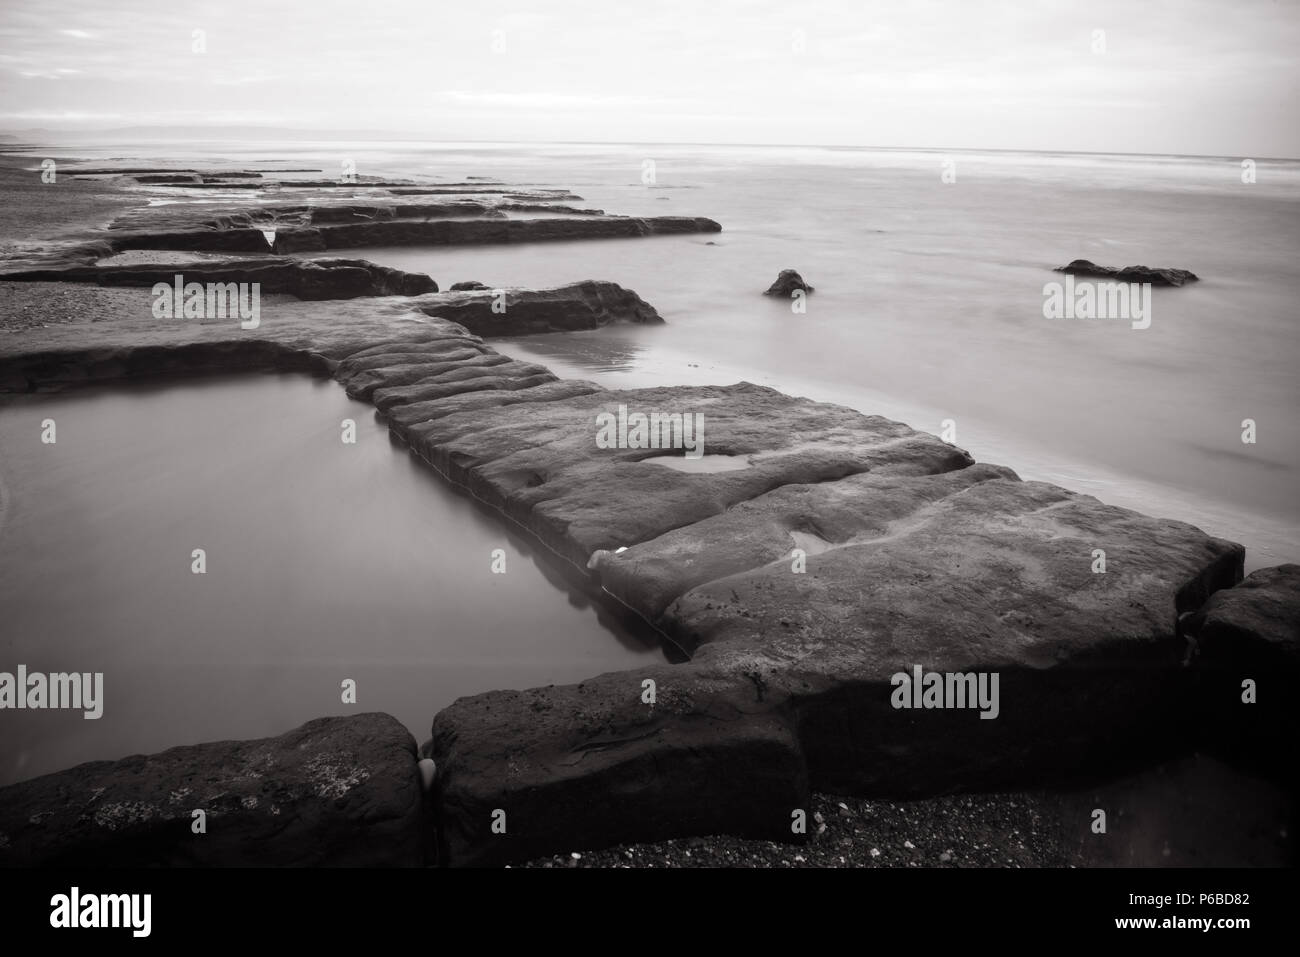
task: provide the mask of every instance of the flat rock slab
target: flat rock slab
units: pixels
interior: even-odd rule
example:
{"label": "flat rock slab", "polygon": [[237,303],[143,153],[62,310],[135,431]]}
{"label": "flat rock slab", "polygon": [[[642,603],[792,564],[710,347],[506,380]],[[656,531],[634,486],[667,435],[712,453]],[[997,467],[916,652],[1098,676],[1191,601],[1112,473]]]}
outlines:
{"label": "flat rock slab", "polygon": [[[492,379],[456,387],[452,362],[461,362],[467,374],[473,366],[511,363],[461,324],[438,316],[444,295],[452,300],[486,294],[463,293],[299,302],[285,296],[262,296],[260,325],[255,329],[241,330],[238,318],[223,320],[156,319],[152,314],[153,297],[144,290],[133,294],[107,322],[58,325],[0,339],[0,392],[48,391],[116,379],[168,374],[183,375],[285,369],[336,375],[354,394],[368,398],[376,389],[407,387],[438,374],[453,374],[440,389],[412,392],[403,402],[449,397],[480,390],[512,391],[555,381],[554,375],[540,366],[518,362]],[[552,289],[510,291],[508,311],[491,322],[495,334],[512,335],[535,330],[566,309],[577,324],[590,328],[616,321],[648,321],[639,296],[612,283],[586,281]],[[473,307],[491,313],[490,298]]]}
{"label": "flat rock slab", "polygon": [[439,286],[429,276],[376,265],[366,260],[332,259],[303,260],[281,257],[221,260],[197,259],[182,264],[162,263],[101,264],[24,270],[0,274],[0,280],[24,281],[92,282],[107,286],[153,286],[159,283],[171,285],[179,280],[183,287],[190,283],[257,283],[263,293],[282,293],[306,300],[318,300],[397,295],[408,296],[437,292]]}
{"label": "flat rock slab", "polygon": [[[389,245],[469,245],[592,239],[633,238],[657,235],[722,231],[718,222],[700,217],[663,216],[659,217],[580,216],[530,219],[381,219],[365,222],[290,227],[278,230],[270,251],[279,254]],[[114,252],[137,249],[243,252],[267,252],[267,241],[258,228],[168,230],[160,224],[160,228],[135,232],[113,231],[105,237]]]}
{"label": "flat rock slab", "polygon": [[[1152,519],[988,465],[962,466],[916,454],[914,442],[901,441],[895,461],[882,451],[871,466],[837,480],[784,484],[594,562],[605,588],[696,655],[687,663],[598,676],[579,685],[487,694],[459,700],[434,718],[433,743],[440,776],[443,853],[452,864],[488,864],[599,843],[739,831],[790,840],[807,789],[894,797],[1044,783],[1113,769],[1184,743],[1190,692],[1176,620],[1214,590],[1239,581],[1244,550],[1182,523]],[[972,677],[933,708],[911,696],[914,669]],[[593,832],[591,807],[616,802],[621,833]],[[514,822],[508,842],[490,829],[496,808]],[[1106,572],[1094,572],[1094,549],[1106,550]],[[917,707],[896,707],[899,686]]]}
{"label": "flat rock slab", "polygon": [[[837,406],[787,396],[769,388],[743,383],[725,387],[685,387],[601,392],[544,402],[516,404],[507,417],[492,410],[471,411],[413,422],[402,416],[400,404],[392,408],[394,430],[408,441],[415,452],[456,483],[509,515],[581,569],[596,551],[631,545],[717,514],[784,484],[828,481],[866,470],[927,471],[959,468],[971,463],[966,452],[902,424]],[[642,460],[674,452],[670,449],[600,448],[597,441],[598,415],[617,415],[619,408],[703,417],[703,452],[748,457],[749,467],[733,471],[693,473]]]}
{"label": "flat rock slab", "polygon": [[[77,867],[194,866],[416,866],[422,865],[421,819],[422,797],[414,739],[400,723],[387,714],[371,713],[348,717],[319,718],[279,737],[178,747],[158,754],[88,764],[0,789],[0,865]],[[206,812],[206,833],[193,834],[194,810]]]}

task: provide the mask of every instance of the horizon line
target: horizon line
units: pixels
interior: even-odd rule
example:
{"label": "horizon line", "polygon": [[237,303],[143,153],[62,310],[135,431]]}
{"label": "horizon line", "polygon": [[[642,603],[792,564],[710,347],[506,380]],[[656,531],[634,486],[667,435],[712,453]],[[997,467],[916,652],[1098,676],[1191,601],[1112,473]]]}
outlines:
{"label": "horizon line", "polygon": [[[309,128],[275,127],[251,124],[179,128],[217,132],[224,130],[253,130],[291,134],[322,134],[316,142],[370,142],[538,146],[542,145],[605,146],[679,146],[882,151],[1055,154],[1085,156],[1163,157],[1195,159],[1250,159],[1270,161],[1300,162],[1300,157],[1160,152],[1152,153],[1109,150],[1079,150],[1001,147],[882,146],[878,145],[823,143],[767,143],[658,140],[654,141],[614,140],[549,140],[439,139],[380,130],[353,132],[369,134],[364,136],[347,136],[335,131]],[[96,129],[0,128],[0,136],[15,136],[36,131],[56,135],[61,134],[108,135],[133,131],[157,130],[165,132],[171,127],[142,125]],[[52,145],[36,139],[7,145],[12,146]],[[204,142],[196,137],[185,136],[192,141]]]}

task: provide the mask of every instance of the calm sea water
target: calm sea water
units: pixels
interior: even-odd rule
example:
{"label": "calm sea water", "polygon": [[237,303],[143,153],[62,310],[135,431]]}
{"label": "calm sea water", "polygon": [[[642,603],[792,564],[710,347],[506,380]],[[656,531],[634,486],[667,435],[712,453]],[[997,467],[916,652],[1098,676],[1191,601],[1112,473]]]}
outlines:
{"label": "calm sea water", "polygon": [[[101,719],[66,711],[5,711],[0,742],[0,785],[76,764],[203,741],[276,735],[316,716],[378,710],[394,714],[422,742],[436,712],[459,696],[500,688],[564,683],[663,659],[574,589],[524,541],[390,442],[368,405],[350,400],[336,383],[295,375],[267,375],[0,400],[0,670],[104,672],[105,702]],[[357,423],[357,444],[342,444],[340,422],[348,417]],[[357,705],[343,705],[341,683],[349,678],[357,682]],[[41,444],[41,420],[56,421],[57,443]],[[206,574],[192,573],[193,549],[206,550]],[[491,572],[493,550],[504,551],[505,574]]]}

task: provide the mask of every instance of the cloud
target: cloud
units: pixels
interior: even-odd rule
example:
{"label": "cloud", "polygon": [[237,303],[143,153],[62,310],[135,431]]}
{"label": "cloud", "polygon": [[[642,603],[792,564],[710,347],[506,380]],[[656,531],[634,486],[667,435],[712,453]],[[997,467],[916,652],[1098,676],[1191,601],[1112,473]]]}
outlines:
{"label": "cloud", "polygon": [[[306,123],[311,116],[338,128],[386,126],[448,138],[507,138],[525,129],[557,139],[635,136],[677,141],[702,135],[740,141],[1277,155],[1300,155],[1300,125],[1276,121],[1293,109],[1300,80],[1300,16],[1291,4],[1254,0],[1152,0],[1156,12],[1137,19],[1125,0],[1060,0],[1046,5],[1007,0],[812,0],[795,5],[782,0],[664,0],[615,6],[604,0],[550,0],[543,10],[525,0],[491,0],[434,9],[424,0],[366,0],[361,18],[354,0],[316,0],[307,15],[297,0],[165,0],[66,0],[58,12],[76,27],[53,30],[44,0],[8,0],[0,37],[0,95],[49,112],[116,112],[135,117],[229,111]],[[206,54],[190,49],[194,29],[206,31]],[[1094,29],[1105,30],[1105,54],[1091,49]],[[494,30],[504,31],[505,46],[492,47]]]}

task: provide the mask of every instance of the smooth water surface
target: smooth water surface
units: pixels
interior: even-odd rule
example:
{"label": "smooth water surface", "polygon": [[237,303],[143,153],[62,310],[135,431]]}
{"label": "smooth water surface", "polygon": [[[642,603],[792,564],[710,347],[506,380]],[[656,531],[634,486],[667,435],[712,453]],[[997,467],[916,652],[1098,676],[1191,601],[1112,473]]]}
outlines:
{"label": "smooth water surface", "polygon": [[[537,555],[540,546],[519,536],[392,443],[369,406],[350,400],[336,383],[297,375],[263,375],[3,399],[0,413],[0,671],[104,672],[103,717],[86,721],[78,711],[5,711],[0,749],[0,785],[77,764],[205,741],[275,735],[317,716],[384,710],[405,723],[419,742],[427,738],[434,713],[461,695],[566,682],[662,660],[662,655],[622,629]],[[357,705],[342,704],[341,682],[357,681]],[[56,444],[41,444],[42,419],[55,420]],[[357,443],[342,443],[344,418],[356,421]],[[206,574],[191,572],[195,548],[206,550]],[[493,550],[504,550],[505,574],[492,573]]]}

